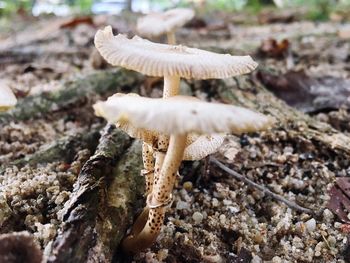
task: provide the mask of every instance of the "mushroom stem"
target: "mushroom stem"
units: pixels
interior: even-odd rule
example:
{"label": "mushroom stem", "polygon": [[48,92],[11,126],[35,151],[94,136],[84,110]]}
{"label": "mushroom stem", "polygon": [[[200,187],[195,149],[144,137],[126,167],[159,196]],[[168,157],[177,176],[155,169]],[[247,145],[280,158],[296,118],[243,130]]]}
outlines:
{"label": "mushroom stem", "polygon": [[169,200],[176,178],[177,172],[182,160],[186,144],[187,135],[173,135],[170,137],[168,149],[166,154],[164,160],[160,173],[159,180],[154,184],[152,194],[153,192],[153,197],[151,201],[152,206],[155,205],[163,204]]}
{"label": "mushroom stem", "polygon": [[145,194],[147,195],[152,192],[154,176],[154,159],[153,154],[154,152],[152,146],[145,142],[143,142],[142,147],[142,155],[144,168],[141,172],[141,174],[145,177],[145,181],[146,185]]}
{"label": "mushroom stem", "polygon": [[[144,222],[146,210],[140,215],[136,221],[131,234],[125,238],[122,245],[124,250],[127,252],[131,252],[136,253],[152,245],[152,244],[156,239],[161,229],[163,222],[167,206],[171,201],[171,194],[176,178],[177,171],[181,163],[186,144],[187,135],[175,135],[170,137],[169,146],[162,165],[161,166],[159,177],[157,175],[159,170],[155,169],[155,184],[151,195],[148,196],[147,202],[149,211],[148,215],[148,219],[143,228],[139,233],[137,233],[140,228],[140,224]],[[162,158],[162,152],[158,152],[160,156],[155,160],[157,165],[157,159],[161,162]]]}
{"label": "mushroom stem", "polygon": [[170,30],[172,31],[167,32],[167,36],[168,44],[171,45],[176,45],[176,43],[175,30]]}
{"label": "mushroom stem", "polygon": [[145,225],[148,219],[149,209],[148,207],[145,207],[134,222],[134,223],[129,234],[129,236],[135,236],[139,234],[141,232]]}
{"label": "mushroom stem", "polygon": [[[151,246],[155,241],[160,231],[162,223],[164,218],[166,207],[160,207],[152,209],[146,207],[140,215],[135,222],[132,232],[122,241],[122,247],[125,252],[130,253],[137,253]],[[148,224],[150,218],[157,218],[157,221],[160,226],[156,229],[152,229],[149,223]],[[145,220],[147,215],[148,213],[148,221]],[[161,215],[160,217],[156,217],[155,214]],[[142,231],[138,232],[139,229],[142,229]],[[140,225],[143,224],[143,226]]]}
{"label": "mushroom stem", "polygon": [[179,94],[180,82],[180,77],[178,76],[164,76],[164,83],[163,94],[163,98],[166,98],[178,95]]}

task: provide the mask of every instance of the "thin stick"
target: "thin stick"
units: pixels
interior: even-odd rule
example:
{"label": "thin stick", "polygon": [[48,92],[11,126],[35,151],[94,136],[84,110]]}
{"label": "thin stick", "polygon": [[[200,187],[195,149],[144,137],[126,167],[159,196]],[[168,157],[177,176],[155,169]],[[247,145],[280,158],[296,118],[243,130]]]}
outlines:
{"label": "thin stick", "polygon": [[261,191],[265,194],[270,196],[276,200],[284,203],[289,207],[295,210],[309,214],[313,214],[312,215],[316,214],[315,212],[310,209],[302,207],[295,203],[286,199],[283,197],[277,194],[272,192],[268,189],[265,187],[254,182],[242,175],[227,167],[222,163],[220,162],[215,158],[211,157],[210,162],[215,164],[216,165],[221,169],[234,177],[235,179],[240,180],[249,185]]}

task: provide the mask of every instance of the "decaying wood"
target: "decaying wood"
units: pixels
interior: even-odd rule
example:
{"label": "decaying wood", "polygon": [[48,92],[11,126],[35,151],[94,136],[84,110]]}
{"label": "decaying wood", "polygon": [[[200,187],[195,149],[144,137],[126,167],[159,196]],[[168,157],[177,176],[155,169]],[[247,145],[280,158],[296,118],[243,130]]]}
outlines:
{"label": "decaying wood", "polygon": [[254,79],[253,80],[248,76],[242,76],[238,78],[219,81],[219,87],[217,92],[219,99],[225,102],[243,106],[260,111],[274,117],[276,121],[275,128],[284,130],[287,133],[288,137],[300,142],[312,142],[320,148],[328,149],[329,151],[346,156],[350,156],[350,137],[338,131],[327,124],[317,120],[292,108],[282,101],[278,99],[270,92],[263,87],[259,82]]}
{"label": "decaying wood", "polygon": [[128,92],[132,89],[138,87],[142,78],[142,75],[136,73],[120,69],[115,69],[110,71],[98,71],[81,78],[71,81],[62,84],[62,88],[57,91],[55,91],[27,97],[19,101],[17,106],[12,110],[8,112],[0,114],[0,124],[5,124],[12,120],[27,120],[31,118],[35,118],[44,116],[49,113],[56,112],[56,111],[66,109],[71,106],[77,106],[88,99],[90,99],[95,95],[102,95],[117,92]]}
{"label": "decaying wood", "polygon": [[0,65],[12,64],[17,63],[15,64],[26,63],[31,62],[41,56],[53,56],[68,57],[72,55],[82,57],[88,57],[89,53],[88,49],[67,48],[64,50],[59,50],[39,48],[36,44],[31,46],[9,49],[11,50],[0,50]]}
{"label": "decaying wood", "polygon": [[47,262],[110,262],[115,250],[132,219],[132,212],[136,199],[140,199],[143,188],[143,183],[139,173],[141,166],[141,147],[139,143],[133,143],[128,136],[111,125],[106,127],[95,153],[84,165],[76,183],[72,196],[65,206],[65,211],[63,217],[63,225],[54,241]]}

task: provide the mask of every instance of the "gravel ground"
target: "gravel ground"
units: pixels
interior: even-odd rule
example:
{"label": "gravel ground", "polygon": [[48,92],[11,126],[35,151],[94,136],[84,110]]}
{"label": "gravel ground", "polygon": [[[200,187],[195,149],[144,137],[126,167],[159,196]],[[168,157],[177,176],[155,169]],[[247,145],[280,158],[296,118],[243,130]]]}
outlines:
{"label": "gravel ground", "polygon": [[[243,136],[240,140],[241,147],[233,159],[224,159],[223,155],[216,156],[238,172],[292,201],[319,213],[317,217],[297,212],[266,195],[234,179],[211,164],[207,167],[205,176],[198,180],[197,175],[189,181],[182,182],[176,191],[174,202],[168,214],[167,221],[155,245],[150,249],[134,258],[135,262],[237,262],[238,258],[248,262],[250,257],[253,262],[345,262],[341,255],[347,243],[346,233],[344,227],[326,207],[328,199],[327,190],[333,185],[336,173],[345,171],[346,166],[330,164],[340,164],[339,160],[333,160],[314,149],[305,150],[305,143],[291,141],[286,131],[277,131],[254,137]],[[189,163],[182,171],[193,169]]]}

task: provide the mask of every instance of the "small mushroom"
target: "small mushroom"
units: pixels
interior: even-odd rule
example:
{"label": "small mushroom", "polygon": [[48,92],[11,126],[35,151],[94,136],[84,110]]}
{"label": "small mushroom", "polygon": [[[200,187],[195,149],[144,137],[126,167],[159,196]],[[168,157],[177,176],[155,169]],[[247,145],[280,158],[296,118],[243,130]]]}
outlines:
{"label": "small mushroom", "polygon": [[[167,142],[169,136],[165,136],[153,131],[134,127],[122,117],[115,125],[122,130],[127,133],[130,137],[142,140],[143,142],[142,149],[142,153],[144,168],[141,172],[141,175],[145,177],[146,185],[145,195],[149,194],[151,192],[154,180],[154,170],[160,170],[162,161],[160,160],[164,159],[166,148],[164,148],[159,151],[158,140],[164,140],[164,137]],[[185,151],[183,160],[199,160],[217,151],[226,136],[222,134],[204,135],[199,136],[191,133],[187,138]],[[199,101],[199,99],[194,97],[182,97],[191,101]],[[154,165],[154,155],[156,153],[158,161]],[[130,93],[126,95],[139,97],[138,94]],[[125,94],[117,93],[112,96],[125,96]],[[105,116],[101,108],[101,112],[97,112],[98,115]],[[160,141],[160,145],[165,144]]]}
{"label": "small mushroom", "polygon": [[234,56],[227,54],[219,54],[194,48],[185,47],[180,45],[176,46],[171,45],[154,43],[136,36],[129,40],[126,36],[120,34],[116,36],[113,35],[111,26],[107,26],[103,30],[99,30],[95,36],[95,46],[107,62],[115,66],[121,66],[141,73],[149,76],[164,77],[164,83],[163,98],[174,96],[179,94],[179,88],[180,78],[193,79],[218,79],[231,77],[251,72],[257,67],[257,63],[249,56]]}
{"label": "small mushroom", "polygon": [[[229,105],[192,100],[185,96],[177,96],[164,99],[145,98],[141,97],[122,95],[109,97],[107,101],[95,103],[94,107],[96,114],[102,116],[111,122],[117,122],[121,119],[126,122],[129,122],[132,126],[156,132],[170,136],[169,145],[160,169],[158,176],[156,170],[152,193],[148,196],[147,201],[149,212],[147,221],[142,229],[139,225],[135,228],[140,231],[133,231],[123,242],[124,249],[131,252],[136,252],[145,248],[151,245],[159,234],[162,224],[167,205],[171,202],[171,194],[176,178],[177,171],[184,156],[188,134],[192,133],[203,134],[211,134],[223,132],[231,132],[238,134],[260,130],[268,128],[271,124],[271,119],[263,115],[244,108]],[[137,222],[145,222],[145,219],[138,219]]]}
{"label": "small mushroom", "polygon": [[15,106],[17,102],[17,100],[15,96],[12,91],[8,85],[5,81],[0,81],[0,112],[9,110],[11,108]]}
{"label": "small mushroom", "polygon": [[140,35],[150,38],[159,36],[167,33],[168,44],[174,45],[176,44],[175,31],[178,28],[183,26],[187,22],[191,20],[194,16],[194,10],[187,8],[176,8],[160,13],[153,13],[145,16],[138,19],[137,24],[137,30]]}

